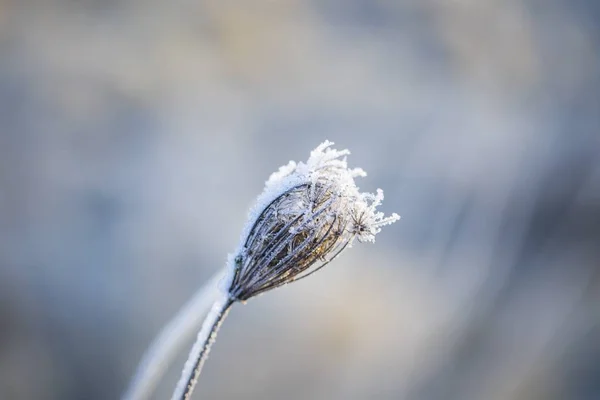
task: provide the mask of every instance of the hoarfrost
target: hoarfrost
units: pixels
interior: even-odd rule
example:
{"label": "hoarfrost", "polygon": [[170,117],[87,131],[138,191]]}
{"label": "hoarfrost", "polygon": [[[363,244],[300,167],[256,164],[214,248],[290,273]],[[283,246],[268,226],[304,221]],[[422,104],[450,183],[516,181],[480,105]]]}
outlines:
{"label": "hoarfrost", "polygon": [[[312,232],[328,226],[335,220],[343,221],[343,231],[339,233],[344,245],[340,252],[346,247],[350,247],[355,239],[361,242],[374,242],[376,234],[380,232],[382,227],[397,221],[400,217],[395,213],[387,217],[376,209],[383,202],[383,191],[379,188],[375,194],[359,191],[354,178],[366,176],[366,172],[360,168],[348,168],[346,156],[350,154],[349,149],[337,150],[332,148],[333,142],[325,141],[311,151],[307,162],[297,162],[291,161],[270,176],[256,202],[249,212],[247,223],[243,229],[238,247],[228,260],[230,272],[221,285],[224,291],[230,288],[235,270],[241,259],[245,259],[252,251],[246,248],[250,236],[258,229],[257,225],[266,223],[261,217],[270,206],[278,203],[273,215],[284,225],[291,236],[303,230]],[[263,245],[271,238],[262,236],[253,245]],[[322,187],[326,188],[328,200],[323,203],[323,190],[316,193]],[[301,187],[307,187],[303,192],[297,189]],[[269,263],[275,254],[269,254]],[[292,243],[288,243],[290,250],[294,247]],[[260,275],[251,281],[260,280]],[[275,250],[281,251],[283,244]],[[315,201],[320,201],[318,208]]]}

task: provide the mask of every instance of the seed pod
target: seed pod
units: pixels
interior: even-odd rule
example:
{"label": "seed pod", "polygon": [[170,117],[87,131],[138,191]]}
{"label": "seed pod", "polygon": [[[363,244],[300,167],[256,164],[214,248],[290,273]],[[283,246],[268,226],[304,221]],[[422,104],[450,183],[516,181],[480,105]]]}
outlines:
{"label": "seed pod", "polygon": [[366,175],[359,169],[351,170],[347,168],[346,161],[338,159],[349,152],[328,149],[333,143],[325,142],[312,152],[308,162],[296,164],[292,162],[271,176],[259,201],[263,206],[257,206],[249,228],[244,235],[240,249],[233,259],[233,270],[229,292],[232,299],[243,301],[266,291],[303,278],[319,270],[352,244],[355,237],[360,241],[373,241],[381,226],[394,222],[399,218],[396,214],[386,218],[375,210],[383,198],[383,194],[379,189],[376,195],[359,192],[353,177]]}

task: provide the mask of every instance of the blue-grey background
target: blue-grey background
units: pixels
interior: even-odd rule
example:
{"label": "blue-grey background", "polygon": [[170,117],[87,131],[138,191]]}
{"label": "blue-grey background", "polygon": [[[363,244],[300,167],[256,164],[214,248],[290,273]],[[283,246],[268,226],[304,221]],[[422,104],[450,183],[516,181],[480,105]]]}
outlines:
{"label": "blue-grey background", "polygon": [[[289,160],[305,160],[310,150],[327,138],[352,151],[349,164],[368,170],[361,189],[385,189],[383,211],[402,214],[402,221],[384,229],[374,245],[356,246],[315,277],[235,307],[226,321],[201,378],[196,397],[214,399],[598,400],[600,393],[600,8],[595,0],[245,0],[104,0],[0,0],[0,399],[118,399],[146,346],[163,324],[222,263],[235,246],[248,209],[270,173]],[[156,399],[169,398],[185,355],[159,387]]]}

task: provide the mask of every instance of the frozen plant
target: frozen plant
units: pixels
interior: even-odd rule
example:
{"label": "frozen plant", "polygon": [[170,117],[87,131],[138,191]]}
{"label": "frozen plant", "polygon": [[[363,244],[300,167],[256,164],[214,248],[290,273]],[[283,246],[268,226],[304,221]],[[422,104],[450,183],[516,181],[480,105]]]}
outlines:
{"label": "frozen plant", "polygon": [[376,210],[383,200],[383,193],[379,188],[376,194],[361,193],[355,183],[354,178],[367,175],[361,168],[349,169],[346,160],[349,150],[332,150],[333,143],[326,141],[312,151],[307,163],[291,161],[270,176],[256,204],[251,210],[238,247],[229,257],[219,289],[211,309],[204,321],[173,394],[172,400],[189,399],[192,393],[217,332],[230,307],[236,302],[243,302],[259,294],[306,277],[322,268],[357,240],[361,242],[373,242],[381,227],[397,221],[400,217],[396,214],[386,217]]}

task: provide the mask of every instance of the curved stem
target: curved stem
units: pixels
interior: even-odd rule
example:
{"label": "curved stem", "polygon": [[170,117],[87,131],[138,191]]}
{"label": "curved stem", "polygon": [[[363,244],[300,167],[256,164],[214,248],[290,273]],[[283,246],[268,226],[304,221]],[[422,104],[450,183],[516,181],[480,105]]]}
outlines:
{"label": "curved stem", "polygon": [[181,377],[172,395],[172,400],[189,400],[196,384],[204,363],[213,344],[216,338],[216,334],[234,301],[229,294],[224,291],[214,303],[212,309],[206,317],[200,330],[183,369]]}
{"label": "curved stem", "polygon": [[205,285],[201,287],[179,312],[161,331],[147,350],[138,366],[135,374],[122,398],[124,400],[148,400],[163,375],[185,343],[191,340],[195,332],[199,330],[202,325],[203,319],[209,309],[219,295],[218,284],[226,274],[226,270],[224,269],[215,274]]}

